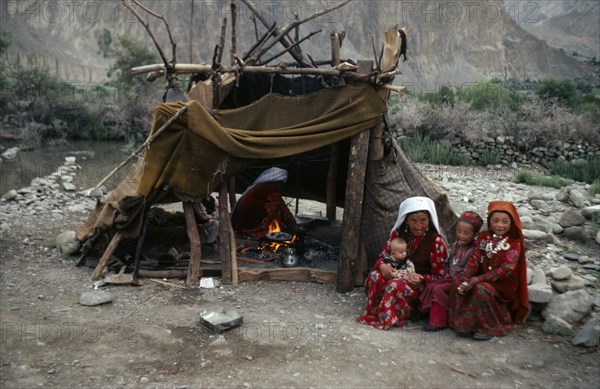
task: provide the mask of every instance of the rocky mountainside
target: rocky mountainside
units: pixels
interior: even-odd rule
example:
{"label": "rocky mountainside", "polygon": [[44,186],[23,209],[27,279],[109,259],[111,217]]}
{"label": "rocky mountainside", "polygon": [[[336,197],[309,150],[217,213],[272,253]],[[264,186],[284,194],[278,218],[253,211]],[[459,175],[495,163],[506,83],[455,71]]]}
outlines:
{"label": "rocky mountainside", "polygon": [[590,58],[595,57],[600,59],[600,3],[596,0],[567,0],[537,1],[523,2],[506,0],[505,4],[507,12],[517,24],[538,38],[547,42],[550,46],[564,49],[568,54],[575,53]]}
{"label": "rocky mountainside", "polygon": [[[301,27],[300,38],[320,28],[322,32],[301,45],[316,60],[329,58],[330,32],[334,30],[348,32],[342,48],[342,58],[372,59],[371,34],[379,39],[387,28],[395,24],[410,28],[408,60],[400,65],[403,74],[398,81],[423,91],[434,90],[442,83],[460,84],[492,77],[504,78],[535,79],[551,75],[575,77],[590,75],[592,70],[542,41],[519,26],[510,15],[503,0],[480,2],[400,1],[353,1],[331,14],[320,17]],[[143,28],[119,1],[58,2],[25,0],[1,2],[2,31],[10,33],[12,43],[6,56],[25,65],[29,57],[44,62],[66,80],[77,82],[101,82],[106,79],[111,60],[105,54],[120,35],[132,35],[152,47],[151,39]],[[229,0],[194,1],[192,36],[192,60],[197,63],[211,61],[214,47],[218,42],[223,17],[230,15]],[[191,0],[172,1],[148,0],[143,3],[166,18],[178,46],[177,62],[189,62]],[[256,0],[255,4],[270,20],[277,19],[282,25],[294,21],[294,12],[302,19],[322,9],[324,3],[319,1],[277,2]],[[238,52],[244,53],[256,40],[254,26],[249,9],[237,0]],[[149,16],[150,25],[168,56],[171,50],[163,23]],[[229,53],[230,25],[229,21],[225,52]],[[259,35],[266,29],[259,23]],[[282,50],[276,46],[271,52]],[[584,26],[591,22],[585,19]],[[598,25],[587,28],[591,31]]]}

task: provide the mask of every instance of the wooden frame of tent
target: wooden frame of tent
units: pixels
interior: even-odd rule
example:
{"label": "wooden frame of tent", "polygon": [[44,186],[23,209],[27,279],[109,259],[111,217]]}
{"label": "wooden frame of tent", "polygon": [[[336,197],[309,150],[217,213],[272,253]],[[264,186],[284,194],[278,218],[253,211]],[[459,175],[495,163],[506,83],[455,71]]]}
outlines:
{"label": "wooden frame of tent", "polygon": [[[345,33],[331,32],[331,59],[329,68],[319,68],[311,58],[306,56],[300,51],[297,30],[300,24],[345,5],[347,1],[283,28],[269,24],[249,0],[242,0],[263,23],[268,31],[242,59],[235,52],[235,0],[232,0],[233,33],[232,38],[232,66],[224,66],[220,64],[223,51],[226,20],[224,20],[220,43],[215,49],[213,64],[179,64],[175,62],[175,47],[169,30],[169,36],[173,45],[173,58],[169,63],[145,21],[133,7],[131,2],[164,21],[168,30],[168,25],[163,18],[144,7],[136,0],[123,0],[123,4],[134,13],[147,30],[158,48],[164,63],[137,67],[132,69],[133,74],[148,74],[147,79],[152,80],[165,75],[171,89],[177,90],[176,73],[199,73],[210,74],[213,82],[213,102],[202,102],[210,108],[217,108],[221,101],[221,75],[228,74],[256,73],[316,75],[342,78],[354,82],[370,84],[378,90],[377,94],[386,101],[391,90],[398,91],[402,89],[391,85],[395,75],[400,73],[396,68],[401,54],[405,54],[408,32],[394,26],[385,32],[381,52],[378,58],[373,36],[374,61],[359,61],[357,65],[341,61],[340,50]],[[383,118],[380,123],[351,137],[340,250],[337,272],[308,268],[252,269],[242,269],[237,266],[237,251],[234,233],[231,225],[228,204],[235,204],[235,184],[233,179],[219,186],[219,197],[221,274],[224,282],[254,281],[263,279],[280,280],[314,280],[322,282],[335,282],[337,291],[345,292],[362,283],[364,273],[368,268],[367,259],[359,237],[359,227],[362,214],[367,162],[381,160],[384,155],[383,135],[385,124]],[[184,201],[183,206],[187,233],[191,248],[189,266],[185,274],[188,285],[196,285],[202,275],[202,260],[201,243],[191,201]],[[327,177],[326,200],[327,218],[335,220],[336,198],[336,175],[339,162],[339,149],[337,144],[331,144],[331,156]],[[283,63],[278,66],[253,66],[275,43],[280,43],[286,48],[281,54],[288,53],[297,61],[296,68]],[[92,275],[92,280],[99,279],[109,259],[123,237],[116,231]],[[127,159],[113,170],[97,187],[146,147],[185,110],[184,106]],[[136,261],[138,266],[148,221],[146,210],[137,246]],[[161,275],[147,271],[137,272],[137,266],[132,277]],[[296,39],[290,38],[289,33],[296,28]],[[171,272],[170,276],[183,276],[182,272],[177,273]]]}

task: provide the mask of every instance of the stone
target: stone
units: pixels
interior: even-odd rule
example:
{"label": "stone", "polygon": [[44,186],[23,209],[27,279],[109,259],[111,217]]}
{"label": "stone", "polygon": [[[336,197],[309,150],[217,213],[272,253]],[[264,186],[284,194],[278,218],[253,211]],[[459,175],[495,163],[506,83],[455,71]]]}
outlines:
{"label": "stone", "polygon": [[578,190],[574,189],[571,189],[569,193],[569,202],[578,208],[582,208],[585,204],[585,195]]}
{"label": "stone", "polygon": [[12,189],[13,190],[10,190],[2,196],[2,200],[3,199],[7,201],[13,200],[18,196],[18,192],[16,190]]}
{"label": "stone", "polygon": [[91,188],[87,194],[89,197],[96,198],[101,198],[103,195],[103,191],[99,188]]}
{"label": "stone", "polygon": [[533,230],[523,229],[522,231],[525,238],[530,240],[537,241],[543,241],[553,243],[555,238],[554,237],[554,236],[545,232],[537,230]]}
{"label": "stone", "polygon": [[585,280],[581,277],[574,275],[569,278],[569,279],[561,281],[555,280],[550,280],[551,285],[559,292],[562,293],[569,291],[577,290],[585,288]]}
{"label": "stone", "polygon": [[598,245],[600,245],[600,230],[599,230],[596,235],[595,240]]}
{"label": "stone", "polygon": [[85,306],[93,306],[105,304],[113,301],[113,296],[109,292],[101,290],[93,290],[95,291],[85,292],[81,294],[79,304]]}
{"label": "stone", "polygon": [[522,228],[525,229],[533,230],[537,229],[534,221],[531,216],[527,215],[520,217],[521,221]]}
{"label": "stone", "polygon": [[600,337],[600,318],[596,317],[588,320],[580,331],[575,335],[571,341],[572,344],[576,346],[593,347],[598,346]]}
{"label": "stone", "polygon": [[562,238],[565,238],[570,240],[582,242],[586,240],[586,236],[584,227],[580,226],[572,226],[574,227],[569,227],[564,229],[563,233],[561,235]]}
{"label": "stone", "polygon": [[571,269],[564,265],[554,268],[550,269],[549,273],[552,279],[555,280],[566,280],[570,278],[572,274],[572,273]]}
{"label": "stone", "polygon": [[76,157],[72,156],[67,156],[69,157],[65,157],[65,165],[71,165],[75,164],[76,160]]}
{"label": "stone", "polygon": [[573,331],[572,326],[568,323],[562,319],[554,315],[548,315],[545,319],[542,328],[543,332],[547,334],[572,335]]}
{"label": "stone", "polygon": [[69,255],[75,254],[80,250],[81,246],[81,242],[77,238],[75,231],[65,231],[61,233],[56,237],[56,243],[60,252]]}
{"label": "stone", "polygon": [[551,209],[550,205],[544,201],[539,199],[532,199],[530,202],[531,205],[536,209],[543,211],[550,211]]}
{"label": "stone", "polygon": [[564,253],[562,257],[570,261],[578,261],[580,257],[578,254],[574,253]]}
{"label": "stone", "polygon": [[67,182],[63,182],[63,187],[65,191],[76,191],[76,186],[71,183]]}
{"label": "stone", "polygon": [[592,206],[586,207],[581,210],[581,215],[586,219],[591,220],[594,216],[599,219],[600,215],[600,205],[596,205]]}
{"label": "stone", "polygon": [[555,198],[558,201],[563,202],[567,202],[569,198],[569,190],[567,187],[563,187],[556,193]]}
{"label": "stone", "polygon": [[545,285],[547,280],[546,281],[546,276],[544,272],[541,268],[537,267],[534,268],[534,273],[533,277],[532,284],[541,284]]}
{"label": "stone", "polygon": [[11,160],[15,158],[20,150],[18,147],[8,148],[4,153],[1,154],[2,159]]}
{"label": "stone", "polygon": [[594,259],[586,255],[582,255],[584,256],[581,256],[577,259],[578,263],[583,264],[594,263]]}
{"label": "stone", "polygon": [[592,298],[584,288],[579,290],[571,291],[558,295],[554,295],[550,301],[542,311],[542,315],[545,319],[549,315],[554,315],[564,320],[569,323],[575,323],[582,319],[589,311],[592,305]]}
{"label": "stone", "polygon": [[553,295],[551,286],[546,284],[533,284],[528,286],[528,294],[530,302],[541,303],[549,303]]}
{"label": "stone", "polygon": [[[541,231],[556,235],[562,233],[564,229],[557,223],[555,223],[549,220],[540,218],[535,218],[535,228],[532,228],[532,229]],[[527,228],[524,225],[523,228]]]}
{"label": "stone", "polygon": [[558,222],[558,224],[564,228],[583,225],[585,223],[585,219],[579,211],[571,209],[567,209],[567,210],[563,212]]}
{"label": "stone", "polygon": [[530,285],[532,283],[534,274],[534,269],[528,267],[526,271],[527,277],[527,284]]}

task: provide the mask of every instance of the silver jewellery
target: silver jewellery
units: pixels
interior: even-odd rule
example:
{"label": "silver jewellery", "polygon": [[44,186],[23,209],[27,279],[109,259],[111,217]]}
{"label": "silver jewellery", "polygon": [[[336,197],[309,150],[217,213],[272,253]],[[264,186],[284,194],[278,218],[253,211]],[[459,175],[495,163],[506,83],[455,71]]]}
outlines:
{"label": "silver jewellery", "polygon": [[[487,257],[491,259],[493,255],[502,250],[507,250],[511,247],[509,243],[507,243],[509,237],[505,237],[502,239],[493,247],[492,240],[488,240],[486,244],[485,249]],[[494,234],[493,233],[493,238],[496,239],[501,237]]]}

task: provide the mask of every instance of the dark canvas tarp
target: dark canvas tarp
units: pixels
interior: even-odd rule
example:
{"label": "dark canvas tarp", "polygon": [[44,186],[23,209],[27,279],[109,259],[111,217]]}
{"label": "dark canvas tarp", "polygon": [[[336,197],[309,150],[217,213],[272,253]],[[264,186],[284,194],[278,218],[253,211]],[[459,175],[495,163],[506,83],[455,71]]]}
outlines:
{"label": "dark canvas tarp", "polygon": [[[327,89],[302,96],[285,96],[268,94],[255,103],[242,108],[218,111],[214,116],[195,101],[188,102],[188,112],[170,126],[168,130],[157,138],[145,153],[143,173],[138,188],[139,195],[147,196],[154,189],[167,187],[191,196],[202,196],[215,190],[222,181],[222,174],[233,176],[250,165],[248,160],[284,157],[302,153],[348,138],[359,132],[372,127],[381,120],[386,108],[385,102],[370,88],[349,87]],[[154,113],[153,132],[157,129],[181,107],[182,103],[160,104]]]}

